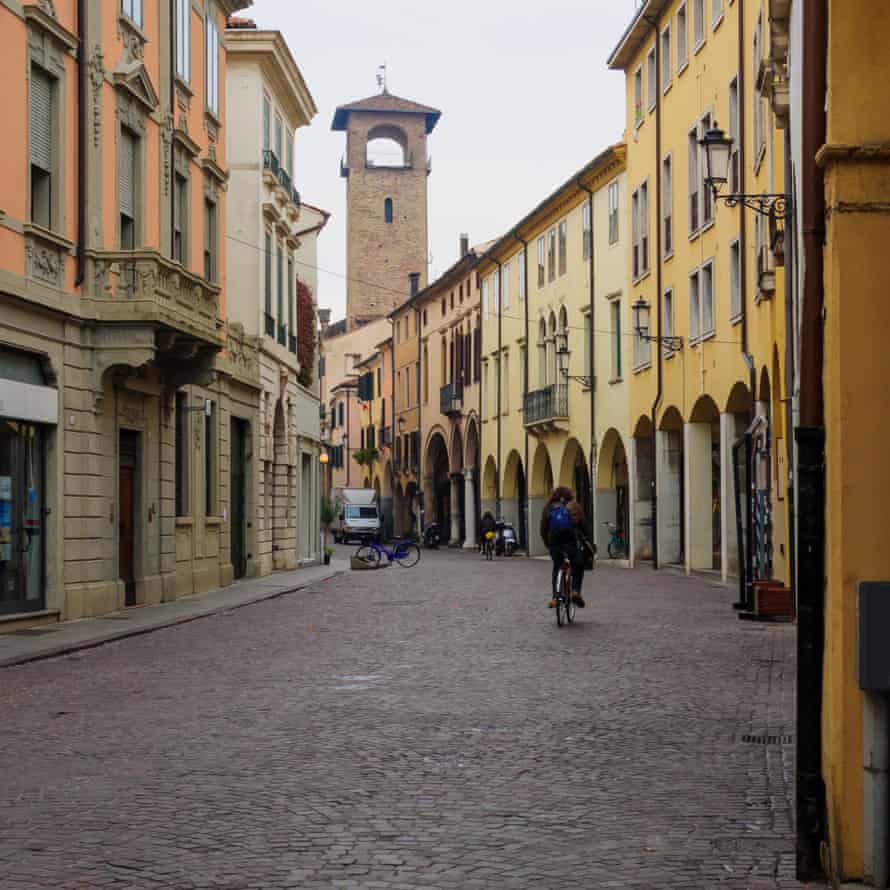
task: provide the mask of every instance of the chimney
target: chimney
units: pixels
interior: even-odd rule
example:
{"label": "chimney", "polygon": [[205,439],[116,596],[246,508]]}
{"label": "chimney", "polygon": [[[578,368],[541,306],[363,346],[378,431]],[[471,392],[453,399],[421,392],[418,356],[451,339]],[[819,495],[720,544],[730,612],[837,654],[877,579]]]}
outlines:
{"label": "chimney", "polygon": [[460,233],[460,258],[465,257],[469,252],[469,235],[466,233]]}
{"label": "chimney", "polygon": [[414,272],[409,273],[409,294],[411,298],[415,297],[419,291],[419,283],[420,273]]}

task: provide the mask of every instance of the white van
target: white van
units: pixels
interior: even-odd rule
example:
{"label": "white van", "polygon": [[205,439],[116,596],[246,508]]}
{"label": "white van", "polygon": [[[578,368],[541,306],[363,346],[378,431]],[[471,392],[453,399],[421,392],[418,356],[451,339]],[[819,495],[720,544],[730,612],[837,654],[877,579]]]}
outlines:
{"label": "white van", "polygon": [[352,489],[344,488],[334,492],[339,512],[333,526],[334,539],[338,543],[347,543],[351,540],[364,541],[379,537],[381,530],[381,517],[376,492],[372,489]]}

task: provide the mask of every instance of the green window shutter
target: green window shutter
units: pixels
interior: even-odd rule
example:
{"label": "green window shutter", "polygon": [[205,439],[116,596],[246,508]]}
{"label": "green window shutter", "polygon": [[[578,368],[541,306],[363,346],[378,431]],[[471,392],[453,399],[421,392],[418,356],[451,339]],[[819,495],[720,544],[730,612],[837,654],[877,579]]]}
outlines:
{"label": "green window shutter", "polygon": [[31,72],[30,118],[30,143],[31,163],[48,173],[52,173],[52,126],[53,86],[52,79],[38,67],[32,65]]}

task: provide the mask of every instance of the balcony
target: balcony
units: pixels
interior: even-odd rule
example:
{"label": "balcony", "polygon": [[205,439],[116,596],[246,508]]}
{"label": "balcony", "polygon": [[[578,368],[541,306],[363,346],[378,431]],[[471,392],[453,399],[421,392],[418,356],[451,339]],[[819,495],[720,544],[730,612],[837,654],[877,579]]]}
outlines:
{"label": "balcony", "polygon": [[463,383],[456,382],[440,388],[440,413],[449,416],[461,416],[463,409]]}
{"label": "balcony", "polygon": [[544,388],[529,392],[525,397],[523,414],[524,424],[527,428],[533,428],[541,430],[554,428],[557,421],[568,421],[568,384],[553,384]]}
{"label": "balcony", "polygon": [[274,151],[263,150],[263,164],[264,180],[269,187],[275,190],[281,203],[294,205],[292,209],[296,213],[301,204],[301,197],[299,192],[293,184],[289,173],[282,165]]}

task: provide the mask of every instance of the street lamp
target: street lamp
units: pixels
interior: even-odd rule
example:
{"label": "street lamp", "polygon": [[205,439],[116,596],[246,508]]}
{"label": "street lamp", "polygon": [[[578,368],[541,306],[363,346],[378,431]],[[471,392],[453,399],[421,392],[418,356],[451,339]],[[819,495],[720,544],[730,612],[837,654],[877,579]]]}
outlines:
{"label": "street lamp", "polygon": [[573,375],[569,374],[569,367],[571,351],[568,348],[568,335],[566,331],[563,331],[556,336],[557,349],[556,353],[558,370],[561,376],[567,381],[576,381],[581,383],[585,387],[591,387],[591,377],[584,375]]}
{"label": "street lamp", "polygon": [[683,342],[682,336],[659,336],[650,334],[650,304],[641,295],[632,306],[634,331],[641,340],[660,343],[670,354],[682,350]]}
{"label": "street lamp", "polygon": [[705,185],[711,188],[715,201],[723,200],[729,208],[740,204],[770,219],[771,236],[776,237],[776,222],[785,220],[788,214],[787,207],[790,202],[789,196],[785,194],[772,194],[752,195],[737,193],[720,195],[720,189],[728,182],[730,161],[733,140],[725,135],[715,121],[699,142],[705,151],[706,167]]}
{"label": "street lamp", "polygon": [[326,450],[319,454],[319,462],[324,468],[329,462],[329,457]]}

